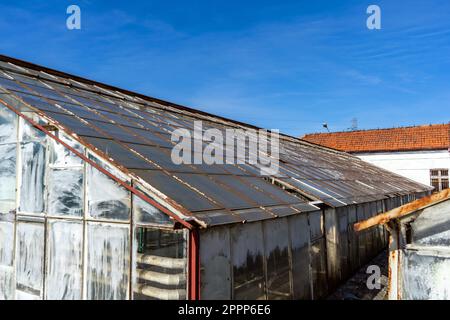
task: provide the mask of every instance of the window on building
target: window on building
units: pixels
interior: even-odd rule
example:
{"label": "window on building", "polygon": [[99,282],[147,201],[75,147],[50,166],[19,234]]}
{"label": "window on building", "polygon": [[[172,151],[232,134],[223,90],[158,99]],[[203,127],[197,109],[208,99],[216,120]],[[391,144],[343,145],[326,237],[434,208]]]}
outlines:
{"label": "window on building", "polygon": [[431,169],[430,172],[431,184],[435,189],[436,192],[449,188],[449,169]]}

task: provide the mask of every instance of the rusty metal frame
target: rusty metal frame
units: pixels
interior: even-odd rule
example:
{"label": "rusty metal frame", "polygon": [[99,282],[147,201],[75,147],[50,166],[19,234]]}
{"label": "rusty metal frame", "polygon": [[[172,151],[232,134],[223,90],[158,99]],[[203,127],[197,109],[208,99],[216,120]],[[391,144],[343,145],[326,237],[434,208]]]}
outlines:
{"label": "rusty metal frame", "polygon": [[398,227],[394,222],[390,222],[386,224],[386,228],[389,233],[389,238],[388,269],[388,287],[387,292],[389,300],[398,300],[398,293],[399,271],[399,240]]}
{"label": "rusty metal frame", "polygon": [[92,160],[69,145],[60,139],[41,125],[36,122],[32,119],[18,111],[0,98],[0,103],[7,107],[10,110],[29,123],[34,127],[43,132],[54,140],[62,145],[80,158],[84,161],[112,179],[118,183],[123,187],[146,202],[154,206],[190,230],[193,229],[193,225],[186,221],[182,219],[160,204],[154,200],[150,198],[143,193],[122,180],[111,173]]}
{"label": "rusty metal frame", "polygon": [[[109,159],[109,157],[104,155],[104,152],[91,144],[77,137],[73,137],[75,133],[69,129],[65,128],[63,131],[67,131],[71,136],[75,140],[106,158],[116,167],[125,174],[134,178],[140,182],[145,184],[149,183],[145,181],[141,181],[139,177],[136,177],[120,164],[113,160]],[[106,132],[84,119],[74,114],[75,119],[82,122],[85,125],[95,131],[109,138],[114,142],[153,165],[159,167],[157,164],[145,157],[137,153],[126,144],[112,137]],[[23,102],[21,97],[14,95],[14,91],[11,91],[11,95],[20,102],[28,106],[33,110],[34,110],[42,117],[49,119],[53,122],[57,122],[38,108],[31,105],[25,102]],[[192,215],[192,213],[177,203],[169,197],[165,196],[164,201],[168,202],[184,215]],[[16,80],[19,85],[50,104],[54,104],[51,100],[29,88],[27,84]],[[93,108],[88,107],[72,98],[68,97],[76,102],[76,104],[104,118],[109,121],[112,120],[100,114],[95,110],[90,110]],[[67,98],[65,94],[55,89],[51,89],[63,97]],[[170,173],[165,170],[161,170],[165,173],[172,177],[173,177]],[[63,107],[58,105],[58,107],[68,111]],[[110,110],[108,106],[104,108]],[[26,91],[22,93],[28,94]],[[122,129],[122,126],[117,125]],[[47,129],[45,125],[42,126]],[[61,123],[60,126],[64,127]],[[187,183],[181,182],[185,184]]]}
{"label": "rusty metal frame", "polygon": [[84,161],[92,166],[118,183],[132,193],[140,198],[144,201],[152,205],[169,216],[189,230],[188,253],[188,275],[189,279],[188,292],[188,296],[190,300],[200,300],[200,275],[199,268],[200,264],[199,259],[199,236],[198,229],[188,222],[182,219],[164,207],[135,188],[114,175],[89,158],[72,147],[47,130],[44,126],[39,124],[27,116],[18,111],[0,98],[0,103],[32,125],[34,127],[43,132],[48,136],[68,149]]}
{"label": "rusty metal frame", "polygon": [[[58,71],[20,60],[0,55],[0,60],[11,64],[10,68],[6,67],[5,70],[11,70],[12,72],[30,76],[51,83],[65,84],[73,87],[79,90],[81,85],[89,85],[94,87],[86,87],[81,89],[92,94],[100,94],[106,97],[110,97],[120,101],[129,101],[145,108],[150,104],[152,108],[168,111],[186,116],[204,120],[213,123],[228,126],[230,127],[260,129],[260,128],[247,124],[220,117],[172,103],[143,95],[130,91],[111,86]],[[328,153],[333,153],[342,160],[349,156],[342,152],[332,149],[322,147],[297,138],[281,134],[280,138],[287,143],[285,147],[290,150],[297,145],[302,145],[311,148],[316,148]],[[374,196],[383,198],[387,197],[385,193],[382,189],[376,189],[377,193],[365,195],[364,191],[360,196],[373,198]],[[335,185],[320,179],[320,183],[334,192],[338,189]],[[293,166],[299,165],[295,158],[290,159],[288,155],[289,161],[283,161],[286,168]],[[360,192],[360,189],[349,185],[344,185],[348,192],[353,192],[352,200],[355,196],[354,192]],[[402,188],[407,189],[407,184],[394,181],[392,182],[400,186],[400,188],[393,187],[399,190]],[[26,75],[26,70],[22,71],[15,70],[14,66],[21,68],[27,68],[32,72]],[[390,191],[385,191],[391,194],[396,190],[391,190],[393,186],[388,183],[384,184],[390,188]],[[64,83],[64,79],[59,79],[55,77],[69,78],[72,83]],[[325,162],[330,164],[334,162],[329,159]],[[39,72],[45,73],[45,77],[39,74]],[[56,79],[48,79],[51,75]],[[58,92],[57,88],[52,90]],[[153,134],[159,136],[158,132]],[[408,190],[415,193],[415,190]],[[134,98],[139,99],[139,101],[134,100]]]}
{"label": "rusty metal frame", "polygon": [[[78,116],[74,115],[77,120],[85,122],[85,125],[94,130],[109,138],[114,142],[153,165],[159,167],[159,165],[150,160],[146,157],[133,150],[129,145],[111,136],[106,132],[97,126]],[[235,215],[232,210],[228,209],[225,204],[209,197],[207,195],[183,180],[178,175],[184,172],[172,172],[161,168],[162,172],[175,179],[179,182],[200,195],[219,206],[223,210],[227,211],[231,215]],[[213,178],[214,175],[208,175],[204,173],[196,173],[186,172],[188,174],[195,174],[205,176],[209,179],[235,195],[239,198],[244,200],[252,204],[251,208],[260,207],[256,202],[237,192],[232,188],[220,182]],[[111,123],[109,118],[105,115],[94,109],[76,100],[76,97],[69,96],[58,89],[51,89],[66,99],[72,100],[77,104],[100,117]],[[286,203],[282,201],[274,195],[272,195],[244,180],[238,175],[231,175],[233,176],[242,183],[248,187],[254,189],[279,202],[279,205],[291,206],[292,204]],[[128,133],[142,139],[149,141],[147,138],[141,136],[120,124],[115,125]],[[41,94],[30,88],[27,83],[16,80],[17,83],[28,91],[32,92],[40,97]],[[122,118],[122,115],[117,113],[104,104],[98,102],[102,107]],[[83,144],[96,151],[102,153],[97,147],[93,146],[89,143],[82,141]],[[176,205],[178,209],[185,213],[186,209],[180,207],[176,202],[171,199],[168,199],[171,204]],[[275,218],[278,217],[270,211],[269,206],[266,206],[261,208]],[[44,117],[51,118],[51,116],[48,116],[43,112],[39,110],[37,114],[43,113]],[[224,175],[230,175],[229,170],[223,169],[225,171]],[[118,165],[126,174],[128,169],[123,170],[122,165]],[[58,107],[65,110],[67,109],[63,106],[58,105]],[[42,96],[43,101],[49,98]],[[167,140],[166,139],[158,134],[162,140]],[[155,146],[163,150],[167,148]],[[83,99],[91,99],[82,96]],[[143,121],[149,122],[148,118]],[[48,103],[54,103],[49,100]],[[153,145],[152,141],[149,145]],[[31,106],[33,110],[35,108]]]}
{"label": "rusty metal frame", "polygon": [[[193,112],[196,110],[179,108],[164,101],[160,101],[163,105],[157,103],[157,106],[152,105],[155,103],[150,97],[141,97],[137,94],[91,81],[73,76],[60,72],[42,67],[22,61],[6,57],[0,56],[0,61],[3,57],[5,61],[12,64],[11,68],[6,67],[5,70],[15,73],[33,77],[37,80],[45,80],[41,82],[63,97],[85,108],[89,111],[106,120],[111,121],[107,116],[97,110],[91,108],[76,100],[77,93],[70,94],[66,94],[64,90],[53,88],[46,83],[58,83],[59,86],[67,85],[63,79],[50,79],[40,76],[38,72],[43,72],[51,76],[55,75],[61,77],[67,77],[81,81],[85,84],[89,85],[93,85],[95,90],[91,88],[81,88],[77,86],[73,86],[75,91],[81,90],[80,94],[83,90],[91,95],[81,95],[82,98],[89,100],[93,94],[101,94],[107,102],[109,97],[114,98],[114,101],[123,101],[127,102],[132,97],[120,96],[120,92],[126,95],[132,95],[141,100],[137,102],[132,99],[132,103],[146,106],[145,100],[153,102],[151,106],[159,110],[170,110],[168,111],[199,119],[204,119],[209,122],[232,127],[238,127],[253,128],[253,126],[244,124],[230,120],[212,116],[208,114],[207,116],[199,112]],[[361,200],[375,200],[374,196],[384,198],[386,197],[382,189],[376,187],[377,195],[362,193],[360,188],[345,183],[342,188],[352,195],[351,199],[358,197],[370,198]],[[122,147],[129,150],[145,160],[153,164],[153,162],[132,149],[125,143],[123,143],[118,139],[107,134],[96,125],[89,123],[81,117],[74,115],[78,120],[82,121],[85,125],[94,130],[101,133]],[[176,179],[179,183],[183,184],[228,212],[229,214],[233,215],[233,212],[223,204],[209,198],[203,193],[176,176],[176,173],[162,169],[161,171]],[[312,179],[309,176],[309,180],[315,181],[316,180],[333,194],[339,192],[339,188],[334,184],[330,182],[335,179]],[[294,143],[299,144],[300,140],[291,137],[281,136],[284,141],[289,142],[284,146],[289,150],[295,152],[297,147]],[[297,161],[295,157],[291,159],[288,155],[288,161],[283,161],[285,169],[291,172],[296,172],[296,166],[300,165]],[[213,175],[208,175],[208,178],[241,199],[246,197],[239,194],[232,189],[218,182]],[[32,71],[30,74],[13,69],[14,64],[11,63],[16,63],[21,66],[28,68]],[[119,124],[116,124],[120,129],[133,136],[139,136],[139,134]],[[303,197],[314,198],[301,191],[298,187],[291,186],[290,189],[295,191]],[[176,209],[183,213],[183,209],[169,198],[165,202],[175,205]],[[36,90],[28,88],[27,83],[23,83],[19,80],[15,80],[19,85],[32,92]],[[338,159],[344,160],[348,155],[336,151]],[[151,131],[154,135],[168,142],[166,138],[162,137],[159,133]],[[104,109],[115,112],[108,106],[100,102]],[[279,178],[271,178],[279,183],[283,184]],[[302,144],[309,147],[313,145],[302,141]],[[331,160],[327,159],[324,164],[332,164]],[[45,96],[38,92],[37,95],[42,96],[42,99],[46,100]],[[245,183],[249,187],[253,187],[241,179],[241,183]],[[337,196],[329,196],[341,202]],[[125,103],[125,106],[118,105],[123,109],[128,109]],[[332,151],[325,148],[319,148],[323,151]],[[239,175],[232,174],[235,178],[240,179]],[[405,184],[401,184],[399,188],[395,187],[399,191],[401,186],[405,187]],[[110,90],[116,90],[119,96]],[[91,146],[89,143],[83,142],[86,146]],[[388,183],[385,184],[392,188],[393,186]],[[123,116],[120,114],[116,113],[119,118]],[[268,196],[272,198],[277,198],[273,195]],[[142,120],[149,122],[148,118]],[[93,148],[101,154],[100,150]],[[313,166],[314,168],[318,169],[321,167]],[[142,138],[148,143],[147,138]],[[133,174],[129,173],[132,177],[136,177]],[[120,164],[115,165],[121,168]],[[270,212],[263,207],[263,210]],[[154,121],[159,122],[159,118]],[[359,170],[349,170],[357,172]],[[349,179],[349,181],[354,181],[354,179]],[[338,179],[336,182],[343,181]],[[285,185],[287,181],[283,181]],[[344,205],[349,203],[341,203]],[[190,211],[188,215],[192,214]]]}

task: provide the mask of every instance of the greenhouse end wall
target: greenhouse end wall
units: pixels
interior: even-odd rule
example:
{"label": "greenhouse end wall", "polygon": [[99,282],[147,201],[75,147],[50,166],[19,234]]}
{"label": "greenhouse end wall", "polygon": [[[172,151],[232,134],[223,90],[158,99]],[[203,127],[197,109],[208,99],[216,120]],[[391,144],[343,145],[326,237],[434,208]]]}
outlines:
{"label": "greenhouse end wall", "polygon": [[200,261],[201,299],[301,299],[306,300],[324,298],[362,266],[367,263],[386,247],[388,234],[383,227],[375,228],[357,234],[353,230],[353,224],[394,208],[425,195],[425,193],[420,193],[394,197],[372,202],[297,214],[292,216],[242,224],[219,226],[203,230],[200,234]]}
{"label": "greenhouse end wall", "polygon": [[[13,299],[187,299],[187,234],[185,230],[173,230],[173,220],[148,203],[133,195],[126,189],[91,165],[86,163],[61,144],[36,129],[5,107],[0,107],[0,300]],[[133,181],[86,149],[62,131],[54,131],[58,138],[102,167],[140,190],[145,191],[144,187]],[[33,112],[24,112],[28,117],[41,124],[46,123]]]}

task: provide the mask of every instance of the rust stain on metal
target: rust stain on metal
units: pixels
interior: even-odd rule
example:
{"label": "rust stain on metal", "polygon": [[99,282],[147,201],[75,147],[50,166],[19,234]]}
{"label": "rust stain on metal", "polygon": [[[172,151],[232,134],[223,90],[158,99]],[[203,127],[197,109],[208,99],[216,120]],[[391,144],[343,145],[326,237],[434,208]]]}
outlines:
{"label": "rust stain on metal", "polygon": [[391,220],[397,218],[410,214],[414,212],[448,199],[450,198],[450,189],[447,189],[440,192],[417,200],[386,212],[361,222],[354,224],[354,231],[358,232],[380,224],[385,224]]}
{"label": "rust stain on metal", "polygon": [[394,250],[395,251],[390,251],[388,255],[388,288],[387,293],[388,291],[388,296],[391,296],[393,291],[396,287],[396,284],[392,282],[396,281],[396,280],[393,276],[393,268],[394,268],[397,257],[396,251]]}

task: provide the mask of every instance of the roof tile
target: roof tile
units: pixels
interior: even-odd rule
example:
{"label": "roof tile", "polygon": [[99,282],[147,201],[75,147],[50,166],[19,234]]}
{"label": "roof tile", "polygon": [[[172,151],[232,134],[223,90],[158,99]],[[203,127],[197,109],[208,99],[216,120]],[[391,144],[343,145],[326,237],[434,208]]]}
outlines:
{"label": "roof tile", "polygon": [[437,124],[429,125],[384,129],[353,131],[343,132],[321,133],[307,134],[302,139],[309,142],[335,149],[347,152],[367,152],[400,151],[431,150],[446,149],[450,147],[450,124]]}

